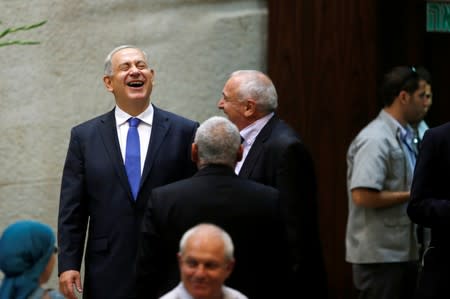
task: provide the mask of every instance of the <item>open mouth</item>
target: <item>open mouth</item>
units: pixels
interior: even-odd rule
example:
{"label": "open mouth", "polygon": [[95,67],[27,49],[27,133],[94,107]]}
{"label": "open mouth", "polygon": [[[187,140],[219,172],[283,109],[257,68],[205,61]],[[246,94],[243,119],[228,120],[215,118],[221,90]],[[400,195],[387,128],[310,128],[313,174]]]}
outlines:
{"label": "open mouth", "polygon": [[144,83],[143,81],[131,81],[133,82],[129,82],[128,81],[127,86],[135,88],[141,87],[145,84]]}

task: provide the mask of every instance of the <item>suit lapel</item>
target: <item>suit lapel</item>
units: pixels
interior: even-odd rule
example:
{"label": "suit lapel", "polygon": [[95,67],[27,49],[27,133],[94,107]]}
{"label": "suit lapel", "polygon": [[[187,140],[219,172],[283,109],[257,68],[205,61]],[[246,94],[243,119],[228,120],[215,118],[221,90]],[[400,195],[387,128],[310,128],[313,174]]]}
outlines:
{"label": "suit lapel", "polygon": [[131,191],[126,173],[118,139],[116,125],[114,110],[104,115],[100,120],[100,124],[98,128],[107,153],[123,187],[128,190],[129,195],[131,200],[132,198]]}
{"label": "suit lapel", "polygon": [[243,164],[239,173],[239,177],[249,178],[257,161],[259,157],[263,151],[263,145],[266,141],[271,135],[274,127],[279,120],[275,114],[263,128],[258,135],[255,140]]}
{"label": "suit lapel", "polygon": [[164,116],[163,112],[159,109],[153,106],[154,110],[153,122],[151,131],[151,135],[148,149],[146,157],[142,176],[141,181],[141,186],[146,179],[149,174],[155,160],[155,158],[168,131],[170,126],[170,123],[168,117]]}

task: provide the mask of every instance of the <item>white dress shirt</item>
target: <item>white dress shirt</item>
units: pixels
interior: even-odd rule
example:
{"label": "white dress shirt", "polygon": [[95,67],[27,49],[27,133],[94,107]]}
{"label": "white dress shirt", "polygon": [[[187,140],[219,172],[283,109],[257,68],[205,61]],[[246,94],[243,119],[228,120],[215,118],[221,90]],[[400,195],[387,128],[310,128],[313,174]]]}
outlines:
{"label": "white dress shirt", "polygon": [[[137,116],[135,117],[141,120],[138,126],[138,130],[140,143],[141,173],[142,174],[143,169],[150,140],[154,111],[153,106],[150,104],[147,109]],[[132,117],[132,116],[125,112],[117,106],[115,108],[115,117],[118,137],[123,161],[125,161],[125,156],[127,135],[129,127],[128,119]]]}

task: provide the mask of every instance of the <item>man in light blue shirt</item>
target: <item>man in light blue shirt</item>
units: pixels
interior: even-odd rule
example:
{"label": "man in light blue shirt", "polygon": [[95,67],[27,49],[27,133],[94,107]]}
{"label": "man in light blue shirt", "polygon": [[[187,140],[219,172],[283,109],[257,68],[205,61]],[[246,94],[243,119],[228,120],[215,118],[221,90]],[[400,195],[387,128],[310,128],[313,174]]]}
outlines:
{"label": "man in light blue shirt", "polygon": [[418,248],[415,226],[411,222],[406,213],[407,204],[410,198],[410,191],[415,160],[412,144],[412,131],[410,124],[422,120],[425,114],[425,83],[419,76],[414,68],[401,66],[394,68],[385,75],[381,92],[385,106],[376,118],[365,127],[361,131],[352,142],[347,152],[347,181],[349,210],[346,235],[346,261],[352,263],[354,285],[360,292],[360,298],[372,299],[412,298],[417,274]]}

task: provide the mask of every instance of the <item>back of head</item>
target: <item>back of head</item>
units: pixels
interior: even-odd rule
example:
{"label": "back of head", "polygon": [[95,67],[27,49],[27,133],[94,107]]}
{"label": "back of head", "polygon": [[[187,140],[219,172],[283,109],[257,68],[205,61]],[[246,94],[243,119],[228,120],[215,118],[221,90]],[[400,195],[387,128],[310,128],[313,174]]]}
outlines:
{"label": "back of head", "polygon": [[419,88],[419,82],[421,78],[414,67],[402,66],[395,67],[385,74],[381,87],[381,97],[385,106],[387,107],[392,105],[392,104],[401,91],[405,91],[409,93],[413,93],[415,91]]}
{"label": "back of head", "polygon": [[221,164],[233,167],[237,161],[237,155],[241,141],[238,129],[233,123],[224,117],[215,116],[208,119],[201,124],[197,130],[194,141],[197,146],[199,163],[201,167],[208,164]]}
{"label": "back of head", "polygon": [[274,85],[269,77],[263,73],[259,71],[253,70],[239,70],[234,72],[230,75],[230,79],[232,77],[239,78],[239,85],[238,96],[240,100],[251,98],[256,101],[257,110],[263,114],[267,114],[276,110],[278,104],[277,97],[277,93]]}
{"label": "back of head", "polygon": [[0,269],[5,275],[4,279],[0,288],[0,298],[7,298],[11,299],[18,298],[25,298],[39,286],[39,280],[40,276],[45,269],[54,251],[55,237],[51,228],[47,225],[35,221],[27,220],[23,220],[14,223],[7,227],[0,238]]}

